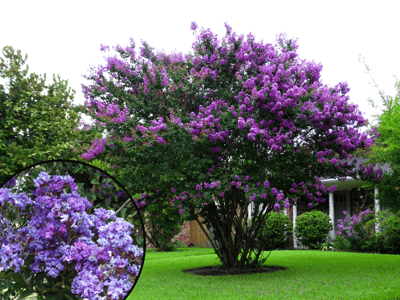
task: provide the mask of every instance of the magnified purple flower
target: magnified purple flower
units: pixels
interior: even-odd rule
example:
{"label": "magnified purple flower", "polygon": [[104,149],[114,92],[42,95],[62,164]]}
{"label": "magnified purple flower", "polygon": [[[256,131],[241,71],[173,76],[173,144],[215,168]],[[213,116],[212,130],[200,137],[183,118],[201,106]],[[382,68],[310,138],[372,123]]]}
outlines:
{"label": "magnified purple flower", "polygon": [[[25,207],[30,200],[33,205],[33,215],[27,215],[29,226],[20,228],[16,231],[12,228],[5,238],[1,236],[0,256],[1,260],[0,273],[14,267],[15,272],[20,272],[20,266],[24,264],[24,260],[20,257],[23,253],[20,244],[10,243],[12,241],[20,239],[20,243],[26,244],[25,253],[34,254],[30,267],[32,273],[38,273],[43,272],[48,276],[55,278],[63,271],[65,263],[72,264],[76,274],[70,290],[79,297],[93,299],[104,299],[103,285],[112,286],[110,294],[112,299],[118,299],[125,296],[132,286],[132,276],[138,276],[141,267],[136,264],[142,262],[143,250],[134,245],[131,235],[133,225],[115,216],[115,212],[102,209],[95,209],[95,215],[88,215],[85,210],[91,206],[90,202],[75,192],[76,185],[71,177],[61,176],[48,176],[43,171],[36,181],[37,187],[33,194],[37,196],[34,201],[24,194],[14,195],[8,189],[0,189],[0,204],[11,203],[16,207]],[[67,194],[62,193],[66,183],[71,187],[71,193]],[[111,218],[117,221],[107,224],[103,221]],[[92,239],[96,233],[100,237],[95,243]],[[78,239],[68,240],[71,234],[76,235]],[[5,223],[2,213],[0,215],[0,224]],[[62,192],[60,196],[54,196],[56,192]],[[127,257],[119,256],[126,252]],[[73,242],[72,246],[66,243],[69,241]],[[114,279],[118,280],[117,285]],[[9,239],[4,243],[4,239]],[[102,243],[103,239],[107,243]]]}

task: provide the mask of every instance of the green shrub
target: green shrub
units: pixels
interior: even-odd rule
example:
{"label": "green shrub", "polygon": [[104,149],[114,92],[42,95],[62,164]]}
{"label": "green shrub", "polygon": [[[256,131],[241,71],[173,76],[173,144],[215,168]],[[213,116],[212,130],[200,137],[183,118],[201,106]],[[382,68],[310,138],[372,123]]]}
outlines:
{"label": "green shrub", "polygon": [[362,250],[365,251],[374,252],[378,252],[382,254],[386,252],[384,248],[383,240],[383,236],[378,234],[379,235],[374,235],[365,241],[365,243],[362,247]]}
{"label": "green shrub", "polygon": [[[352,232],[357,234],[354,234],[350,237],[347,238],[349,242],[349,250],[356,251],[364,250],[365,251],[376,251],[368,248],[367,241],[371,239],[375,234],[375,229],[373,225],[369,222],[375,218],[374,213],[369,213],[362,216],[360,222],[354,224]],[[368,244],[371,246],[374,244]]]}
{"label": "green shrub", "polygon": [[348,250],[349,250],[349,244],[347,240],[343,237],[338,235],[336,235],[336,240],[334,244],[335,245],[335,249],[339,251]]}
{"label": "green shrub", "polygon": [[296,218],[295,231],[295,235],[297,239],[302,245],[307,246],[311,249],[319,249],[319,245],[327,240],[329,233],[329,231],[333,229],[333,226],[330,222],[330,217],[325,213],[315,210],[311,210],[313,211],[304,213]]}
{"label": "green shrub", "polygon": [[[380,219],[380,232],[376,233],[366,245],[374,249],[379,249],[380,253],[391,254],[400,254],[400,220],[399,215],[393,215],[389,216],[387,210],[378,212],[378,219]],[[376,224],[377,222],[375,217],[366,224],[369,225]],[[373,251],[377,251],[379,250],[371,250]]]}
{"label": "green shrub", "polygon": [[187,245],[181,240],[176,240],[174,243],[174,244],[176,248],[187,248]]}
{"label": "green shrub", "polygon": [[290,240],[290,234],[292,226],[292,222],[289,217],[281,213],[271,211],[267,216],[264,223],[261,227],[258,233],[256,239],[256,243],[261,243],[261,249],[265,251],[269,250],[273,250],[278,248],[283,249],[287,247]]}

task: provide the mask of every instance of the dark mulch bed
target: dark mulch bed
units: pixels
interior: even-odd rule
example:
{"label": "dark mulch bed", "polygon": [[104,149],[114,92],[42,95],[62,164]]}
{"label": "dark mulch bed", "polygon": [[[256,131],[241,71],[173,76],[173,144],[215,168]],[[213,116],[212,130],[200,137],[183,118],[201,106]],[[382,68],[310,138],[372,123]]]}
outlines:
{"label": "dark mulch bed", "polygon": [[230,269],[219,267],[207,266],[209,267],[204,267],[192,269],[183,270],[183,272],[189,273],[202,276],[211,276],[234,275],[253,274],[258,273],[268,273],[277,272],[283,270],[287,270],[288,268],[280,266],[271,266],[260,268],[244,268]]}

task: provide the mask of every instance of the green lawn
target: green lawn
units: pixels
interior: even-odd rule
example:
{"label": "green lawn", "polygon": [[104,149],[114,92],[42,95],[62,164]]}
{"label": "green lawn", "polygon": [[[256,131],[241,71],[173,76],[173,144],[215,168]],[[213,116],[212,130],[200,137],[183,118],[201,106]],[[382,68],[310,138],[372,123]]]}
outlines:
{"label": "green lawn", "polygon": [[186,269],[215,265],[220,265],[219,261],[211,248],[181,248],[174,252],[157,253],[147,249],[144,263],[143,270],[133,291],[127,299],[132,300],[141,299],[152,300],[171,299],[184,300],[199,299],[203,300],[210,299],[252,299],[257,298],[272,299],[400,299],[400,256],[389,255],[307,250],[289,250],[273,251],[264,265],[275,265],[287,267],[287,270],[271,273],[228,276],[201,276],[183,272]]}

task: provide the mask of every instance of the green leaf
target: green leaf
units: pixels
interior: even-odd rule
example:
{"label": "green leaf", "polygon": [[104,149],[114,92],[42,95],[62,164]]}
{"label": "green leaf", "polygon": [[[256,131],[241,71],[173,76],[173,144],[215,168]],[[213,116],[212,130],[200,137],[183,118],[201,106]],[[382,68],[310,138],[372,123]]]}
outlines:
{"label": "green leaf", "polygon": [[46,296],[46,300],[58,300],[59,295],[54,293],[47,295]]}
{"label": "green leaf", "polygon": [[64,289],[62,290],[71,291],[71,286],[66,284],[64,284]]}
{"label": "green leaf", "polygon": [[62,296],[66,298],[64,299],[70,300],[74,300],[71,296],[66,293],[62,293]]}
{"label": "green leaf", "polygon": [[[35,281],[38,282],[42,281],[45,277],[46,274],[43,272],[39,273],[38,273],[35,278]],[[43,286],[40,288],[43,289]]]}
{"label": "green leaf", "polygon": [[118,184],[114,181],[110,182],[111,186],[112,184],[113,186],[116,190],[117,191],[119,191],[120,188]]}
{"label": "green leaf", "polygon": [[77,164],[76,168],[74,169],[73,173],[78,173],[82,170],[83,166],[81,164]]}
{"label": "green leaf", "polygon": [[93,184],[99,185],[101,183],[96,179],[92,179],[90,183]]}
{"label": "green leaf", "polygon": [[110,206],[111,200],[109,199],[105,199],[105,206],[107,210],[111,207]]}
{"label": "green leaf", "polygon": [[72,295],[71,288],[68,290],[63,290],[62,295],[62,299],[65,299],[63,298],[70,300],[75,300],[79,299],[73,294]]}
{"label": "green leaf", "polygon": [[53,288],[57,288],[62,286],[64,284],[61,282],[57,282],[54,286]]}
{"label": "green leaf", "polygon": [[43,292],[43,294],[55,292],[59,292],[61,290],[57,288],[45,288],[47,289],[43,290],[42,294]]}
{"label": "green leaf", "polygon": [[20,282],[16,283],[15,283],[13,287],[13,290],[20,290],[22,288],[26,287],[24,283]]}
{"label": "green leaf", "polygon": [[30,290],[26,290],[22,292],[19,296],[21,298],[25,298],[33,294],[34,293],[35,293],[34,291]]}
{"label": "green leaf", "polygon": [[110,194],[111,198],[112,197],[115,202],[118,202],[118,199],[116,195],[114,194]]}

